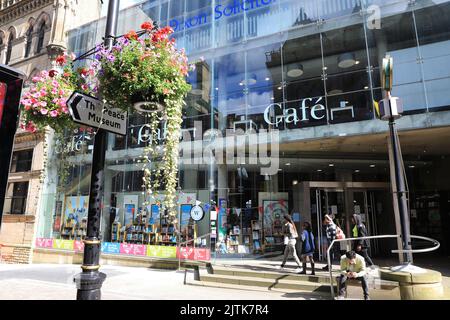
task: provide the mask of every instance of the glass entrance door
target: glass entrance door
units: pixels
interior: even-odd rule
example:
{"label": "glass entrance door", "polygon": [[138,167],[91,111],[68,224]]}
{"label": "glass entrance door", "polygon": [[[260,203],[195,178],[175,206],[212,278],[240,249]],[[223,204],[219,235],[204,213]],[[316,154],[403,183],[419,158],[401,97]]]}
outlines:
{"label": "glass entrance door", "polygon": [[317,236],[317,242],[319,256],[319,260],[325,260],[326,258],[327,243],[325,229],[323,222],[324,216],[327,214],[331,216],[338,225],[342,228],[345,222],[345,199],[343,190],[331,189],[317,189],[311,193],[312,215],[311,214],[313,231]]}

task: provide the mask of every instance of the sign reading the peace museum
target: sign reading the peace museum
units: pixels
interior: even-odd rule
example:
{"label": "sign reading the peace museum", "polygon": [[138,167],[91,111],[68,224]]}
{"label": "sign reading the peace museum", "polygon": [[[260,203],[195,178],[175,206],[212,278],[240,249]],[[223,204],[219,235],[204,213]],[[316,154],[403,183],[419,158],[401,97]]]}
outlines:
{"label": "sign reading the peace museum", "polygon": [[125,136],[127,129],[127,113],[118,109],[104,108],[104,103],[94,97],[84,94],[78,92],[74,92],[67,102],[70,113],[74,122],[91,127],[100,128],[113,133]]}

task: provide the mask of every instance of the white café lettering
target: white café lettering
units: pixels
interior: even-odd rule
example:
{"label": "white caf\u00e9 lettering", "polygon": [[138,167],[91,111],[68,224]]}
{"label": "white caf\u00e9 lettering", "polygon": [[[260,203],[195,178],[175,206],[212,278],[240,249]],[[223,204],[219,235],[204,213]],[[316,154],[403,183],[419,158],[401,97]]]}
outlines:
{"label": "white caf\u00e9 lettering", "polygon": [[[296,124],[301,121],[306,121],[310,120],[307,112],[310,107],[309,115],[312,119],[316,120],[320,120],[326,118],[326,109],[324,105],[320,103],[323,98],[321,97],[316,100],[312,106],[307,106],[307,102],[313,102],[314,98],[307,98],[302,100],[300,107],[301,113],[299,118],[299,113],[297,109],[293,108],[288,108],[283,110],[282,103],[275,103],[271,104],[265,109],[264,114],[264,119],[267,124],[277,126],[284,121],[287,124],[293,123]],[[282,115],[276,115],[277,111]],[[318,112],[325,111],[321,114]]]}

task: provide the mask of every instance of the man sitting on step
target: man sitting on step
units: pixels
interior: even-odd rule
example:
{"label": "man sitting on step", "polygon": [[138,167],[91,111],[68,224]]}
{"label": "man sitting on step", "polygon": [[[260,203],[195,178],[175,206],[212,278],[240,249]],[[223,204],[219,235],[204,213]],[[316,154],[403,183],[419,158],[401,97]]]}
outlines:
{"label": "man sitting on step", "polygon": [[353,251],[349,251],[341,257],[340,264],[340,270],[341,274],[338,279],[339,285],[339,294],[338,298],[342,299],[345,295],[346,289],[346,281],[349,279],[355,279],[361,281],[363,291],[364,295],[364,300],[370,300],[369,295],[368,283],[367,279],[366,270],[366,266],[364,258]]}

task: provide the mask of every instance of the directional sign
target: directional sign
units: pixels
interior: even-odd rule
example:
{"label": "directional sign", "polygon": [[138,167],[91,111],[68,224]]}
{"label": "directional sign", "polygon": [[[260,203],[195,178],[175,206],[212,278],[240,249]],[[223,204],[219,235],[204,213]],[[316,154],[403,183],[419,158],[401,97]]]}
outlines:
{"label": "directional sign", "polygon": [[127,113],[119,109],[104,108],[104,104],[96,98],[85,94],[80,93],[75,91],[71,96],[67,102],[71,116],[74,122],[91,127],[100,128],[113,133],[121,135],[126,135],[127,123]]}

